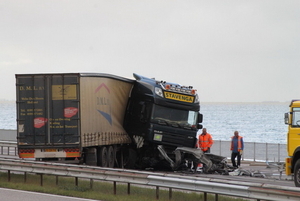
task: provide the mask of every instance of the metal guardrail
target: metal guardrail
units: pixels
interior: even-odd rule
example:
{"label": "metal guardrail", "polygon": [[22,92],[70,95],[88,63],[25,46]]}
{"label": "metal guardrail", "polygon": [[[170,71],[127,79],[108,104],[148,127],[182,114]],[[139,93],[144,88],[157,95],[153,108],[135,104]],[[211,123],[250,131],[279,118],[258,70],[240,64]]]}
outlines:
{"label": "metal guardrail", "polygon": [[[272,162],[285,162],[285,158],[287,157],[286,146],[286,144],[270,143],[244,142],[245,148],[245,150],[242,157],[242,160]],[[222,155],[222,156],[230,158],[231,154],[230,150],[230,141],[227,141],[215,140],[213,145],[211,149],[211,153],[218,155]],[[0,154],[3,155],[13,155],[17,156],[17,145],[16,141],[0,141],[1,152]]]}
{"label": "metal guardrail", "polygon": [[[1,148],[0,155],[11,155],[17,156],[17,142],[13,141],[0,141],[0,146]],[[11,153],[12,150],[12,154]]]}
{"label": "metal guardrail", "polygon": [[203,178],[188,176],[183,176],[171,174],[153,173],[139,171],[120,169],[103,168],[90,166],[50,163],[32,161],[28,161],[17,159],[0,159],[0,170],[8,171],[8,181],[10,181],[10,177],[11,171],[23,172],[26,179],[26,173],[33,173],[41,175],[41,185],[43,185],[43,175],[45,174],[49,175],[74,177],[77,185],[78,185],[78,178],[90,179],[91,187],[94,180],[110,181],[114,183],[114,193],[116,194],[116,183],[128,183],[128,194],[130,194],[130,185],[135,184],[156,187],[156,198],[159,199],[159,188],[169,188],[169,196],[171,196],[173,188],[188,191],[192,191],[208,193],[217,195],[215,200],[218,200],[218,195],[223,195],[246,198],[250,199],[279,201],[284,200],[300,200],[300,195],[299,188],[293,187],[288,187],[259,183],[223,180],[219,179]]}
{"label": "metal guardrail", "polygon": [[[266,143],[248,142],[244,142],[244,151],[242,156],[242,160],[258,161],[281,162],[285,162],[285,158],[287,157],[287,151],[286,144],[272,143]],[[230,158],[231,155],[230,146],[231,141],[227,141],[215,140],[213,145],[211,148],[211,153],[218,155],[222,155],[222,156]]]}

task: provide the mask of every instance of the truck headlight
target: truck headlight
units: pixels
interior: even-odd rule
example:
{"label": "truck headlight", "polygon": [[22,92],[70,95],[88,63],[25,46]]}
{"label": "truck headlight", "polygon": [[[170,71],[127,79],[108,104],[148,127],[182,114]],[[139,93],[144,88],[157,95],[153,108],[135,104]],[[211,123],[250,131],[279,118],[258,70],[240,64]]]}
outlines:
{"label": "truck headlight", "polygon": [[194,103],[199,103],[199,98],[198,94],[196,94]]}
{"label": "truck headlight", "polygon": [[163,93],[161,88],[155,87],[155,93],[159,96],[163,98]]}

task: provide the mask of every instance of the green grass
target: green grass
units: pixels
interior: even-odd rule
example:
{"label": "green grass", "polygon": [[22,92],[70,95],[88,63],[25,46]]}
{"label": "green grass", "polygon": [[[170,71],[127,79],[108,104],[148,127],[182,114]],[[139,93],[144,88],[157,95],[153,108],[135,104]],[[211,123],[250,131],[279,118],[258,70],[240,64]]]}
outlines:
{"label": "green grass", "polygon": [[[138,187],[131,185],[130,188],[130,195],[127,194],[127,184],[121,183],[117,183],[116,190],[116,196],[114,193],[113,182],[105,182],[94,180],[92,190],[90,187],[90,180],[78,179],[78,186],[75,185],[75,179],[66,177],[58,177],[58,183],[56,186],[56,177],[49,175],[43,175],[43,185],[41,186],[40,175],[31,174],[27,174],[25,183],[23,174],[11,174],[10,182],[9,183],[7,173],[0,173],[0,187],[5,188],[15,189],[45,193],[77,197],[99,200],[110,201],[152,201],[156,200],[156,189]],[[173,190],[172,195],[172,201],[178,201],[187,200],[191,201],[196,200],[204,200],[204,194],[201,192],[193,192],[187,193]],[[159,188],[159,201],[169,201],[169,193],[168,189]],[[240,201],[244,199],[237,199],[219,195],[219,200],[226,201]],[[209,193],[206,200],[211,201],[215,200],[215,195]]]}

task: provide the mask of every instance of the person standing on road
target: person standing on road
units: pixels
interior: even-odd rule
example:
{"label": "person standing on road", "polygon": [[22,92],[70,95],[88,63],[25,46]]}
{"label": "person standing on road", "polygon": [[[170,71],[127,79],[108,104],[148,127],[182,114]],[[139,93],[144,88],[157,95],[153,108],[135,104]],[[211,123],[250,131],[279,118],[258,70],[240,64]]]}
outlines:
{"label": "person standing on road", "polygon": [[[239,136],[239,132],[238,131],[234,131],[234,136],[232,136],[231,145],[231,146],[230,150],[232,151],[231,156],[231,160],[233,167],[237,167],[236,168],[240,167],[241,162],[241,158],[244,148],[243,136]],[[237,162],[236,164],[235,158],[237,158]]]}
{"label": "person standing on road", "polygon": [[206,128],[204,128],[203,127],[202,132],[199,136],[198,142],[196,146],[201,149],[204,153],[210,153],[210,149],[213,144],[213,140],[211,135],[208,133],[207,132]]}

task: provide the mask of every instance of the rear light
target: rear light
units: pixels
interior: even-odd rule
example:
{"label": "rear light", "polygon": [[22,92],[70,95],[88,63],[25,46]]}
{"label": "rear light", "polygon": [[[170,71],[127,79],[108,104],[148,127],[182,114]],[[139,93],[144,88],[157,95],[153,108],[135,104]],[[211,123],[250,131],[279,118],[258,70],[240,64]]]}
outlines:
{"label": "rear light", "polygon": [[64,152],[79,152],[79,149],[77,148],[66,148],[65,147]]}
{"label": "rear light", "polygon": [[19,153],[35,153],[35,149],[19,149]]}
{"label": "rear light", "polygon": [[66,157],[70,158],[74,158],[78,159],[78,157],[81,157],[80,149],[78,148],[66,148],[64,149],[63,149],[66,155]]}

